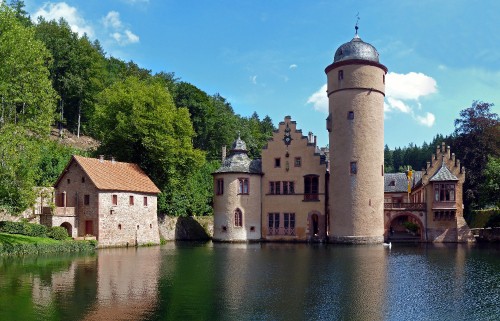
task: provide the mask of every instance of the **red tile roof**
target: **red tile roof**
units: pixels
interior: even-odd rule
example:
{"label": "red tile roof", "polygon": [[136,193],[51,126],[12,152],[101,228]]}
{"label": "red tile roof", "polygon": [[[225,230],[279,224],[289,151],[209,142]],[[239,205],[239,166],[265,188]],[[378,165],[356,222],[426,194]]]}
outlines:
{"label": "red tile roof", "polygon": [[[160,191],[147,175],[145,174],[137,164],[98,159],[79,156],[74,155],[72,159],[67,166],[65,171],[70,167],[71,163],[75,161],[83,170],[88,176],[97,189],[102,190],[125,191],[160,194]],[[54,186],[58,186],[60,179],[65,175],[63,173]]]}

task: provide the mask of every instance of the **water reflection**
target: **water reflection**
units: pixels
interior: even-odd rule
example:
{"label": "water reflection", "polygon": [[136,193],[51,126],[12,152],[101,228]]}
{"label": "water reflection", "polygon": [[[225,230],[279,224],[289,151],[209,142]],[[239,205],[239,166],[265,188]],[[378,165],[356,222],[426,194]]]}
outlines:
{"label": "water reflection", "polygon": [[500,252],[498,247],[450,245],[398,245],[389,250],[381,246],[356,246],[259,243],[249,244],[173,243],[161,247],[99,250],[96,255],[88,256],[2,258],[0,262],[0,320],[260,320],[408,320],[452,320],[487,319],[500,314]]}

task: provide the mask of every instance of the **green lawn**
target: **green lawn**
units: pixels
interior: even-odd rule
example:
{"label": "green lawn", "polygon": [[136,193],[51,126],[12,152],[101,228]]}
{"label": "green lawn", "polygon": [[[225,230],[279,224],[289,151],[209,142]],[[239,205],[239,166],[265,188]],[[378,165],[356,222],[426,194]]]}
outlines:
{"label": "green lawn", "polygon": [[23,235],[15,234],[0,233],[0,244],[12,244],[10,245],[17,244],[57,244],[62,242],[49,238],[35,237],[31,237]]}

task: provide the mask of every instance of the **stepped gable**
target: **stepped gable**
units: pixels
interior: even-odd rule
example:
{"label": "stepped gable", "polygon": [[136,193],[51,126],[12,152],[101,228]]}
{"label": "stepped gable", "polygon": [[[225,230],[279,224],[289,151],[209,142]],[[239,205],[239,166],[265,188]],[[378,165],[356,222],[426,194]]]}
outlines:
{"label": "stepped gable", "polygon": [[239,137],[233,142],[230,152],[229,156],[224,160],[222,166],[214,173],[240,173],[261,174],[262,172],[261,159],[253,160],[250,159],[247,153],[246,143]]}
{"label": "stepped gable", "polygon": [[110,160],[83,157],[74,155],[68,165],[59,178],[53,187],[57,187],[60,181],[72,164],[77,163],[88,176],[97,189],[102,190],[125,191],[157,194],[161,192],[146,174],[142,170],[137,164],[121,162]]}

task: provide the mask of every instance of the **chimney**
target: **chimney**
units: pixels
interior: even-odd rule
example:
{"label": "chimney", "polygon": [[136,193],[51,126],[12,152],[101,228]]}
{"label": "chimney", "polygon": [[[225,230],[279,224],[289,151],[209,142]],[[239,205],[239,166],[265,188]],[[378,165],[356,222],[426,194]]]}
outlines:
{"label": "chimney", "polygon": [[104,155],[99,155],[99,162],[103,163],[104,161]]}
{"label": "chimney", "polygon": [[317,137],[315,134],[314,136],[314,146],[316,146],[317,141]]}
{"label": "chimney", "polygon": [[309,130],[308,137],[308,143],[313,143],[313,133],[310,131]]}
{"label": "chimney", "polygon": [[222,162],[223,164],[226,158],[226,152],[227,154],[226,149],[226,145],[222,146]]}

